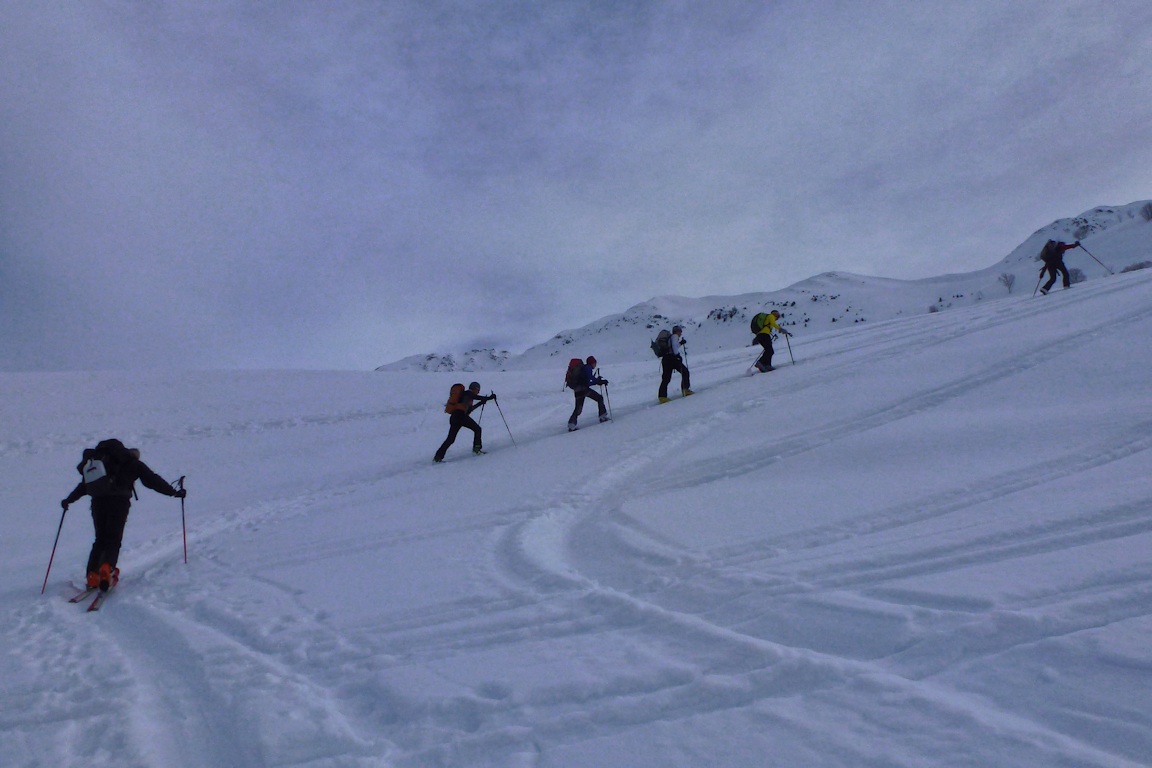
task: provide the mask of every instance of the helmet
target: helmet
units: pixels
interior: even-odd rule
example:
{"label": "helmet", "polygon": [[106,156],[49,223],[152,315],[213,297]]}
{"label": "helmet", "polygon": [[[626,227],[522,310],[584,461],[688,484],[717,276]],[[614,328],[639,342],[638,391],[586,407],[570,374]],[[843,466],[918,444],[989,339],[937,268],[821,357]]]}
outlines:
{"label": "helmet", "polygon": [[589,356],[586,361],[587,365],[595,367],[597,363],[597,359],[593,356]]}
{"label": "helmet", "polygon": [[468,389],[472,391],[480,391],[481,387],[479,382],[474,381],[469,384]]}
{"label": "helmet", "polygon": [[681,326],[677,325],[673,327],[672,332],[675,333],[682,333],[683,330]]}
{"label": "helmet", "polygon": [[779,318],[781,315],[779,311],[775,309],[773,309],[770,314],[771,314],[777,318]]}

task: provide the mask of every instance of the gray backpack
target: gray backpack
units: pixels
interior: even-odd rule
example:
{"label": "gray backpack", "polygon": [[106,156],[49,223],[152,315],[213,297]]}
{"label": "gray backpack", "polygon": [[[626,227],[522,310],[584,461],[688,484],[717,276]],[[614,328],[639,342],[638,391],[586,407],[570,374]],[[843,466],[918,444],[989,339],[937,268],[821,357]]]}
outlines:
{"label": "gray backpack", "polygon": [[673,352],[671,337],[672,335],[670,331],[665,329],[659,332],[656,338],[651,344],[651,349],[657,357],[663,357]]}

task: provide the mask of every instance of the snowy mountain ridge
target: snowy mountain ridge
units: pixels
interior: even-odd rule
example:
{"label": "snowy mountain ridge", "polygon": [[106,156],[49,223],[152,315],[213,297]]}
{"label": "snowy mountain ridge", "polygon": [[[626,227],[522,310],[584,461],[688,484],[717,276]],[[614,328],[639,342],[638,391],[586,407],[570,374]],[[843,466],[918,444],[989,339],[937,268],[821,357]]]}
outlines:
{"label": "snowy mountain ridge", "polygon": [[381,371],[411,370],[461,372],[554,368],[570,358],[595,354],[600,362],[639,361],[649,356],[648,341],[661,329],[676,324],[683,326],[692,352],[701,353],[746,346],[752,339],[747,327],[753,314],[775,308],[781,311],[783,323],[792,330],[811,333],[834,330],[846,324],[873,322],[955,308],[1010,294],[1006,278],[1016,292],[1033,290],[1039,268],[1036,258],[1046,239],[1083,240],[1085,247],[1108,267],[1101,266],[1083,251],[1069,253],[1066,260],[1070,269],[1078,269],[1086,279],[1093,279],[1152,258],[1152,201],[1140,201],[1121,206],[1099,206],[1072,218],[1059,219],[1039,229],[997,264],[979,271],[911,281],[867,276],[840,271],[819,274],[777,291],[694,298],[659,296],[576,329],[563,331],[520,354],[487,349],[456,353],[435,353],[411,356],[376,368]]}

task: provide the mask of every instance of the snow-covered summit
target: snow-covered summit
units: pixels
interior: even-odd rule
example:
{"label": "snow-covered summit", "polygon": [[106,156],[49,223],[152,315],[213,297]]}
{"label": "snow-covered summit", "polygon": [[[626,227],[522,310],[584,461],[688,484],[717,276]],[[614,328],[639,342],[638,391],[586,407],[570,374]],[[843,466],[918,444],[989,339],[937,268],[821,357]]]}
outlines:
{"label": "snow-covered summit", "polygon": [[416,370],[430,372],[501,370],[512,355],[510,351],[490,349],[476,349],[461,353],[432,353],[409,356],[398,361],[378,368],[376,370]]}
{"label": "snow-covered summit", "polygon": [[[1124,206],[1100,206],[1073,218],[1060,219],[1036,231],[1002,260],[983,270],[916,280],[901,280],[860,275],[841,271],[819,274],[780,290],[698,298],[659,296],[575,329],[563,331],[519,354],[493,350],[474,350],[464,354],[421,354],[382,366],[378,370],[472,371],[553,368],[570,358],[595,354],[599,360],[638,361],[650,355],[648,344],[658,330],[676,324],[684,326],[692,354],[746,346],[752,340],[747,328],[752,315],[772,308],[779,309],[785,325],[808,332],[825,332],[849,325],[941,311],[1033,289],[1040,268],[1035,260],[1046,239],[1082,240],[1091,254],[1115,271],[1152,257],[1152,201],[1138,201]],[[1086,280],[1108,275],[1108,269],[1095,261],[1084,251],[1076,251],[1065,257],[1069,267],[1080,271]]]}

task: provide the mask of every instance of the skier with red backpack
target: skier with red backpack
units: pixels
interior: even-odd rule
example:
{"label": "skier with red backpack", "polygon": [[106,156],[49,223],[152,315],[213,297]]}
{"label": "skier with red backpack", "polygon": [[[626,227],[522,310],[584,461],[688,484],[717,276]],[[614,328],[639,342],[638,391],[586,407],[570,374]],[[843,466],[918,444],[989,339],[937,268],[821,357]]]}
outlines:
{"label": "skier with red backpack", "polygon": [[438,463],[443,461],[447,450],[455,440],[461,428],[469,428],[473,433],[473,454],[484,454],[482,447],[482,430],[479,424],[471,418],[470,413],[488,401],[496,399],[496,395],[483,396],[479,394],[481,386],[478,382],[472,381],[467,389],[460,383],[454,384],[450,390],[450,396],[443,410],[450,415],[450,429],[447,437],[435,454],[434,461]]}
{"label": "skier with red backpack", "polygon": [[91,511],[96,535],[87,562],[87,588],[106,591],[118,581],[117,563],[132,499],[135,495],[134,483],[137,479],[146,487],[163,495],[184,499],[187,493],[183,488],[175,489],[140,460],[140,450],[126,448],[120,440],[108,439],[100,442],[93,449],[85,449],[82,462],[77,466],[83,478],[76,487],[60,504],[66,513],[70,505],[86,495],[91,496]]}
{"label": "skier with red backpack", "polygon": [[577,427],[577,421],[582,411],[585,399],[589,398],[598,404],[599,421],[602,423],[610,420],[607,411],[603,396],[592,388],[598,385],[607,385],[608,381],[600,377],[596,368],[597,362],[595,356],[589,356],[585,362],[576,357],[570,360],[565,379],[565,386],[572,389],[575,400],[574,409],[568,421],[568,431],[575,431]]}

